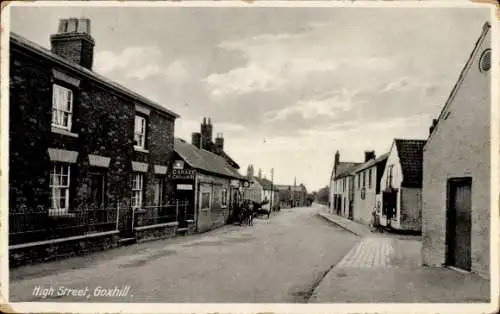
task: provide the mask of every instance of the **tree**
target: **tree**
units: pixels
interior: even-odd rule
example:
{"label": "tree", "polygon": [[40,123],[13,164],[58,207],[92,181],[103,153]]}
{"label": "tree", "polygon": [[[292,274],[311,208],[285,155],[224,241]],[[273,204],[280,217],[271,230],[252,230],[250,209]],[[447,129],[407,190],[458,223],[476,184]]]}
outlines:
{"label": "tree", "polygon": [[328,204],[329,200],[329,188],[330,187],[326,186],[322,188],[317,192],[316,199],[317,202],[323,204]]}

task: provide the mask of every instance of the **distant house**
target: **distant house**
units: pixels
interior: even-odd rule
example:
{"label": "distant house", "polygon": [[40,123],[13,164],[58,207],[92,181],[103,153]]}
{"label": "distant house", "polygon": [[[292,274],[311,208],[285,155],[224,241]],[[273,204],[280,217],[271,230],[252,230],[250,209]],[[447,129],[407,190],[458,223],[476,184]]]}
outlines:
{"label": "distant house", "polygon": [[199,144],[196,140],[194,145],[188,143],[176,137],[174,149],[176,154],[176,160],[171,174],[173,180],[177,180],[176,189],[177,199],[190,201],[195,206],[190,206],[188,212],[179,212],[179,227],[184,228],[189,228],[191,223],[195,223],[197,232],[201,232],[215,228],[224,225],[229,219],[233,206],[240,198],[239,189],[244,179],[235,168],[228,164],[226,160],[220,156],[195,146]]}
{"label": "distant house", "polygon": [[354,172],[354,202],[353,219],[361,222],[367,224],[371,223],[371,214],[373,210],[377,205],[377,197],[380,193],[380,183],[388,157],[388,153],[382,155],[377,158],[374,151],[367,151],[365,154],[365,162],[356,168]]}
{"label": "distant house", "polygon": [[[498,213],[498,209],[491,209],[490,175],[491,167],[491,144],[490,140],[491,98],[491,43],[490,24],[485,22],[482,32],[469,57],[439,116],[434,122],[424,149],[422,231],[423,240],[422,255],[424,264],[434,266],[447,265],[474,272],[486,278],[490,278],[490,215]],[[498,148],[493,147],[495,155]]]}
{"label": "distant house", "polygon": [[302,184],[297,185],[299,186],[293,185],[276,185],[276,188],[279,194],[279,198],[280,208],[304,207],[308,205],[307,198],[307,188]]}
{"label": "distant house", "polygon": [[280,208],[289,208],[292,206],[291,195],[291,186],[287,185],[275,185],[279,195],[279,200]]}
{"label": "distant house", "polygon": [[273,182],[264,177],[258,177],[254,179],[259,182],[262,187],[262,202],[266,202],[267,204],[263,207],[266,209],[275,208],[279,207],[279,193],[273,183]]}
{"label": "distant house", "polygon": [[394,139],[389,154],[381,180],[382,201],[381,224],[396,230],[421,232],[422,191],[422,178],[423,148],[426,142],[425,140],[407,139]]}
{"label": "distant house", "polygon": [[297,186],[296,185],[292,186],[291,187],[291,194],[293,202],[293,207],[303,207],[307,206],[307,189],[302,183]]}
{"label": "distant house", "polygon": [[352,219],[353,204],[354,198],[354,177],[353,179],[354,170],[362,163],[356,162],[340,162],[340,154],[338,150],[335,155],[334,167],[333,167],[330,180],[330,207],[330,212]]}
{"label": "distant house", "polygon": [[259,203],[264,199],[264,188],[260,182],[254,175],[254,170],[253,165],[249,165],[247,169],[247,177],[246,175],[247,183],[245,187],[244,186],[243,195],[243,199],[248,200],[250,200]]}

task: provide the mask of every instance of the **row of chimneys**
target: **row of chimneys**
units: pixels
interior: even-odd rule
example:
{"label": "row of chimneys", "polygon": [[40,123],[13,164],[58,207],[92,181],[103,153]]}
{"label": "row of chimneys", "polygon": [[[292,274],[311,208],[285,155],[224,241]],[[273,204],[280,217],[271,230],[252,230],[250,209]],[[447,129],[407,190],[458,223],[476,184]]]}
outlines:
{"label": "row of chimneys", "polygon": [[[254,169],[253,165],[249,165],[247,169],[247,178],[250,179],[254,177]],[[259,168],[257,177],[260,179],[262,178],[262,172],[260,168]],[[266,178],[264,175],[264,179]]]}
{"label": "row of chimneys", "polygon": [[[367,162],[371,160],[376,158],[376,154],[374,150],[369,150],[371,151],[365,151],[364,154],[364,162]],[[340,154],[338,150],[337,149],[335,156],[335,165],[338,165],[340,162]]]}
{"label": "row of chimneys", "polygon": [[192,145],[193,145],[200,149],[204,149],[209,150],[213,144],[218,153],[222,152],[224,148],[224,139],[222,133],[217,133],[215,140],[215,143],[213,143],[212,138],[213,132],[213,128],[210,116],[208,119],[204,117],[200,128],[201,132],[192,133]]}

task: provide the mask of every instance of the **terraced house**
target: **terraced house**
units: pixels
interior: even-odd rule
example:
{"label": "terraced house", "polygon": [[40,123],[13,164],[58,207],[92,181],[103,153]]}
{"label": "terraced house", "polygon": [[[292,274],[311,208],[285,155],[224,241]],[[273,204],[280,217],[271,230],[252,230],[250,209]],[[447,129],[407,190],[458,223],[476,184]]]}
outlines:
{"label": "terraced house", "polygon": [[[371,214],[374,208],[377,208],[377,195],[380,195],[380,183],[388,156],[388,154],[384,154],[378,157],[377,158],[374,151],[367,151],[365,154],[365,162],[356,168],[354,172],[354,202],[353,219],[368,225],[371,221]],[[379,204],[378,208],[381,209],[381,204]]]}
{"label": "terraced house", "polygon": [[[189,232],[203,232],[223,225],[227,223],[235,206],[242,198],[241,190],[246,179],[240,175],[234,166],[236,163],[224,152],[224,148],[219,135],[215,146],[212,141],[212,125],[210,120],[205,119],[201,125],[201,133],[192,133],[192,140],[191,144],[180,138],[175,138],[175,159],[172,171],[177,198],[182,200],[182,205],[189,204],[180,208],[179,215],[179,225],[181,229],[185,229]],[[217,150],[213,153],[207,149],[216,146]]]}
{"label": "terraced house", "polygon": [[174,196],[167,174],[172,165],[174,146],[174,125],[178,114],[92,71],[95,43],[90,32],[90,20],[71,18],[60,20],[58,32],[50,37],[51,49],[46,49],[14,33],[10,35],[10,99],[9,248],[12,257],[11,264],[31,259],[35,255],[39,256],[63,254],[63,248],[73,253],[87,251],[92,248],[116,246],[119,237],[123,239],[134,239],[151,231],[156,235],[172,235],[177,227],[176,207],[171,206]]}
{"label": "terraced house", "polygon": [[356,162],[340,162],[340,154],[338,150],[335,155],[334,166],[332,170],[330,181],[330,212],[352,219],[353,218],[354,194],[354,170],[362,163]]}

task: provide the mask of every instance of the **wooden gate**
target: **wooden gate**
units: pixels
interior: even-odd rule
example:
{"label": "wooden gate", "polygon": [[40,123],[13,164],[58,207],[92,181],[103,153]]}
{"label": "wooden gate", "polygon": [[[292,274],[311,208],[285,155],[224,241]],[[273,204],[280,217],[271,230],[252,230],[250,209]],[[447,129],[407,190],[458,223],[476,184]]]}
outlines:
{"label": "wooden gate", "polygon": [[472,178],[454,178],[448,180],[447,189],[447,211],[446,256],[446,264],[452,266],[466,270],[471,270],[471,190]]}

